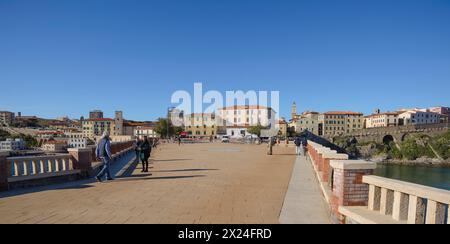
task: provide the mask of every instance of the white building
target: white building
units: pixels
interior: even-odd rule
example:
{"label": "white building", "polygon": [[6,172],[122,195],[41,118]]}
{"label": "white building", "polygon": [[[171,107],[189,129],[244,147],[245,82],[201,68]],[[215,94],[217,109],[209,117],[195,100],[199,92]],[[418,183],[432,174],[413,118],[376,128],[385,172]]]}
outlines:
{"label": "white building", "polygon": [[146,136],[149,138],[156,138],[160,136],[155,132],[154,127],[142,126],[138,126],[140,127],[135,128],[134,132],[134,136],[137,138],[142,139]]}
{"label": "white building", "polygon": [[323,115],[322,115],[317,112],[315,112],[307,111],[301,115],[296,117],[293,124],[295,128],[295,132],[299,133],[304,131],[308,131],[314,134],[319,135],[320,127],[321,122],[323,122]]}
{"label": "white building", "polygon": [[366,128],[376,128],[385,127],[398,126],[399,124],[399,113],[391,112],[387,112],[385,113],[381,113],[373,114],[369,116],[367,116],[365,121],[366,123]]}
{"label": "white building", "polygon": [[88,139],[86,138],[69,138],[68,142],[68,146],[71,148],[86,148],[88,144]]}
{"label": "white building", "polygon": [[8,139],[5,141],[0,142],[0,150],[5,151],[10,151],[23,150],[27,147],[25,147],[25,142],[21,139],[17,138],[19,139],[12,140],[14,139]]}
{"label": "white building", "polygon": [[67,142],[65,141],[48,141],[44,143],[43,143],[41,147],[42,150],[48,152],[63,152],[66,150],[67,146]]}
{"label": "white building", "polygon": [[414,110],[410,110],[408,111],[400,112],[399,117],[398,115],[400,125],[412,125],[431,124],[435,124],[440,123],[440,118],[441,118],[440,114],[435,113],[426,111]]}
{"label": "white building", "polygon": [[247,131],[249,127],[258,125],[259,124],[264,127],[268,127],[276,124],[276,112],[271,108],[263,106],[253,105],[241,105],[237,106],[233,106],[218,109],[218,120],[219,126],[225,126],[227,135],[233,137],[241,137],[249,135]]}

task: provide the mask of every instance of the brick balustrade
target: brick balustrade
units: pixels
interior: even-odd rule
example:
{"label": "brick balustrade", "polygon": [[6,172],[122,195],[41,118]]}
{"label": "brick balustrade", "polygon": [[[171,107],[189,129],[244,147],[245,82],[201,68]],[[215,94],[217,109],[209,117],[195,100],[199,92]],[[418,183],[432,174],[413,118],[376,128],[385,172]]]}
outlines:
{"label": "brick balustrade", "polygon": [[377,164],[363,160],[348,160],[348,155],[340,154],[314,142],[309,142],[308,150],[311,161],[324,194],[329,204],[332,218],[334,223],[363,223],[367,224],[380,223],[439,224],[450,224],[450,191],[443,190],[376,176],[372,176]]}
{"label": "brick balustrade", "polygon": [[333,175],[331,205],[331,211],[336,222],[345,223],[345,218],[339,211],[339,207],[344,206],[367,206],[369,197],[369,186],[362,181],[364,175],[372,175],[376,166],[376,164],[361,160],[331,160],[330,165],[333,170]]}
{"label": "brick balustrade", "polygon": [[344,218],[339,212],[339,206],[364,206],[368,204],[369,187],[361,181],[364,175],[371,175],[376,167],[376,164],[365,161],[357,160],[348,160],[348,155],[344,154],[340,154],[335,151],[313,142],[311,140],[308,144],[308,150],[311,161],[317,174],[317,177],[324,191],[325,197],[329,202],[331,212],[334,222],[343,223]]}

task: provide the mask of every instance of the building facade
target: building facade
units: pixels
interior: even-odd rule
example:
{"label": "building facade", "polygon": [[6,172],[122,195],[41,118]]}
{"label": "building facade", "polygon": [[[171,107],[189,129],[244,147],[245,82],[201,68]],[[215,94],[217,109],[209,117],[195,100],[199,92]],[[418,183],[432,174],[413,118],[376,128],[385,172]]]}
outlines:
{"label": "building facade", "polygon": [[387,127],[398,126],[399,124],[399,115],[398,113],[390,112],[386,112],[388,113],[383,113],[373,114],[365,118],[365,128],[374,128]]}
{"label": "building facade", "polygon": [[188,114],[184,115],[184,127],[185,131],[189,136],[198,137],[209,137],[213,136],[213,137],[217,136],[217,126],[216,115],[213,113],[205,113],[201,114]]}
{"label": "building facade", "polygon": [[68,142],[68,146],[71,148],[86,148],[88,145],[88,139],[86,138],[69,138]]}
{"label": "building facade", "polygon": [[363,129],[365,120],[362,113],[357,112],[345,111],[334,111],[330,112],[323,113],[323,136],[328,137],[338,136],[346,133],[350,133],[354,131]]}
{"label": "building facade", "polygon": [[429,112],[431,112],[435,113],[440,114],[440,123],[447,123],[449,122],[450,114],[450,107],[433,107],[429,109]]}
{"label": "building facade", "polygon": [[399,117],[399,125],[414,125],[431,124],[435,124],[440,123],[441,119],[441,115],[440,114],[427,111],[414,110],[410,110],[410,111],[401,112],[398,117]]}
{"label": "building facade", "polygon": [[103,119],[104,117],[103,112],[100,110],[92,110],[94,111],[90,111],[89,115],[89,119]]}
{"label": "building facade", "polygon": [[0,150],[5,151],[13,151],[22,150],[26,149],[25,143],[22,139],[18,138],[16,139],[6,139],[6,141],[4,141],[0,142]]}
{"label": "building facade", "polygon": [[133,135],[137,138],[142,139],[146,136],[149,138],[158,138],[160,135],[155,132],[154,127],[146,126],[140,126],[135,129],[135,134]]}
{"label": "building facade", "polygon": [[105,118],[100,118],[98,119],[92,119],[84,120],[82,123],[82,128],[83,136],[84,138],[88,138],[92,140],[95,140],[95,138],[100,136],[104,133],[102,132],[108,131],[112,136],[115,130],[115,124],[113,119]]}
{"label": "building facade", "polygon": [[15,114],[11,112],[7,111],[0,111],[0,125],[6,125],[8,126],[13,124],[15,120]]}
{"label": "building facade", "polygon": [[48,141],[44,143],[43,143],[41,147],[42,150],[48,152],[62,152],[66,151],[67,147],[67,142],[65,141]]}
{"label": "building facade", "polygon": [[234,106],[222,108],[218,109],[218,116],[217,121],[219,125],[225,127],[226,132],[228,136],[235,137],[243,137],[249,135],[247,131],[249,127],[253,126],[260,125],[264,127],[269,127],[273,125],[277,125],[276,116],[276,112],[271,108],[263,106],[253,105],[243,105],[239,106]]}
{"label": "building facade", "polygon": [[302,114],[297,116],[295,120],[294,126],[295,130],[296,133],[300,133],[304,131],[308,131],[312,133],[317,135],[321,135],[321,118],[322,118],[321,114],[317,112],[307,111]]}

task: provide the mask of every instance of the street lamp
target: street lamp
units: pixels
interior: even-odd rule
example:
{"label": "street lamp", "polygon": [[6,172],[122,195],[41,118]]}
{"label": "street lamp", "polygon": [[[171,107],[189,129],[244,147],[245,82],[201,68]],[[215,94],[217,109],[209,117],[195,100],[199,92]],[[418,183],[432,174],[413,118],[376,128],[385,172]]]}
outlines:
{"label": "street lamp", "polygon": [[168,107],[167,114],[166,128],[166,132],[167,136],[166,138],[169,139],[169,126],[170,116],[170,112],[174,110],[172,109],[175,109],[175,107]]}

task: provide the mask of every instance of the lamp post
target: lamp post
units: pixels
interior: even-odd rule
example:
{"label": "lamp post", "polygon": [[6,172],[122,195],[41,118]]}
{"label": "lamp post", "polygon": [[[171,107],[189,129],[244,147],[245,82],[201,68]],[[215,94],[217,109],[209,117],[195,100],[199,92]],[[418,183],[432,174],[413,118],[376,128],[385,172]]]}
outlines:
{"label": "lamp post", "polygon": [[165,138],[169,139],[169,128],[170,116],[170,112],[175,108],[173,107],[168,107],[167,114],[166,128],[167,132],[166,130],[167,137]]}

